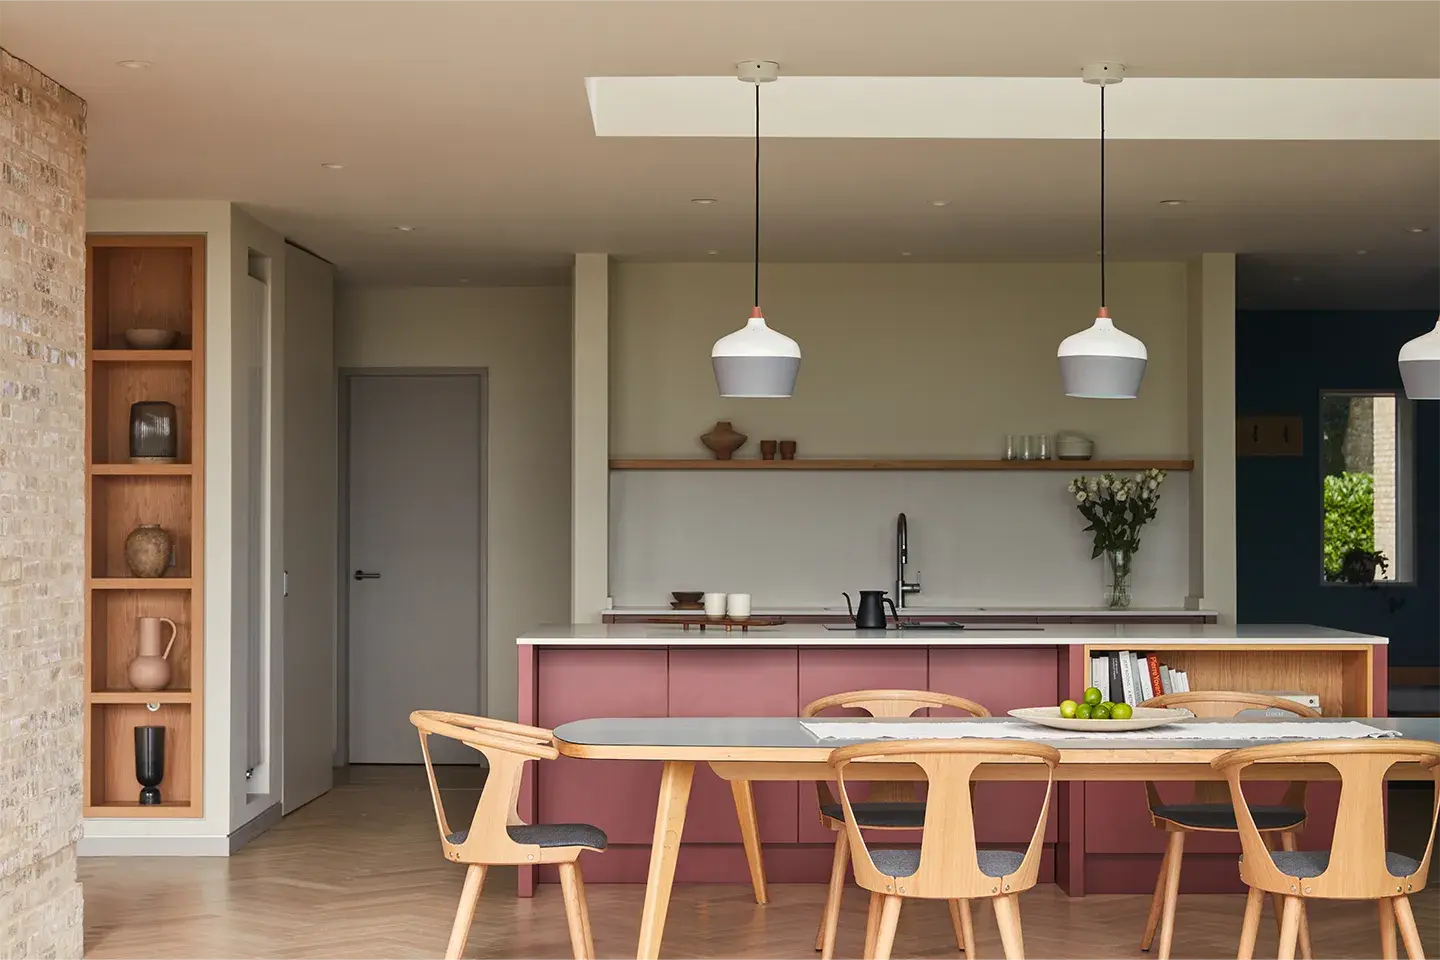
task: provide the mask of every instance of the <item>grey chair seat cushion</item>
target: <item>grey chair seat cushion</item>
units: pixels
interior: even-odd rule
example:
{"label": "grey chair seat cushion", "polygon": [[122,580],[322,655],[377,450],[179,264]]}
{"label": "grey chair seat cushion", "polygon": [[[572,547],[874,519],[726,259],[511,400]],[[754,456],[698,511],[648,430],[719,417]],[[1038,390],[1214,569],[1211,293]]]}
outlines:
{"label": "grey chair seat cushion", "polygon": [[[924,802],[860,802],[851,804],[858,826],[877,827],[920,828],[924,826],[925,806]],[[843,805],[838,803],[822,804],[820,810],[824,816],[841,821],[845,820]]]}
{"label": "grey chair seat cushion", "polygon": [[[921,852],[917,849],[880,849],[870,851],[872,862],[879,871],[891,877],[913,876],[918,870]],[[1014,872],[1023,863],[1024,855],[1020,852],[1005,850],[982,849],[978,851],[978,861],[981,872],[990,877],[1002,877]]]}
{"label": "grey chair seat cushion", "polygon": [[[1285,875],[1302,879],[1318,877],[1327,869],[1331,855],[1329,851],[1272,851],[1271,856],[1277,869]],[[1392,876],[1403,877],[1413,875],[1419,868],[1420,862],[1412,858],[1395,852],[1386,852],[1386,869]]]}
{"label": "grey chair seat cushion", "polygon": [[[507,827],[507,832],[514,843],[550,847],[580,846],[597,850],[605,850],[609,841],[603,830],[590,824],[573,823],[565,824],[512,825]],[[453,844],[463,844],[468,836],[468,829],[451,833],[446,839]]]}
{"label": "grey chair seat cushion", "polygon": [[[1237,830],[1237,824],[1233,806],[1229,803],[1196,803],[1192,804],[1170,804],[1154,807],[1151,812],[1156,816],[1184,826],[1224,830]],[[1263,830],[1283,829],[1297,825],[1305,820],[1306,814],[1303,809],[1280,806],[1255,805],[1250,807],[1250,813],[1258,829]]]}

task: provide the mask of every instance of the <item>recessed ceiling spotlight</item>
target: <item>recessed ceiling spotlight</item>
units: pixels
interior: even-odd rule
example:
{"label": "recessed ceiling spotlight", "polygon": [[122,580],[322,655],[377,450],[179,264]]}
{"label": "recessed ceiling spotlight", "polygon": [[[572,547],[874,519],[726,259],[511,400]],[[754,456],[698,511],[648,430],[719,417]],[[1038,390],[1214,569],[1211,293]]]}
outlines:
{"label": "recessed ceiling spotlight", "polygon": [[1366,249],[1358,249],[1354,252],[1358,255],[1366,255],[1370,252]]}
{"label": "recessed ceiling spotlight", "polygon": [[714,256],[719,255],[720,251],[716,249],[711,249],[706,251],[708,256]]}
{"label": "recessed ceiling spotlight", "polygon": [[692,198],[690,202],[702,205],[712,205],[718,202],[716,198],[710,198],[702,197],[700,198]]}
{"label": "recessed ceiling spotlight", "polygon": [[1299,275],[1294,275],[1296,276],[1292,276],[1292,282],[1301,282],[1303,278]]}
{"label": "recessed ceiling spotlight", "polygon": [[900,254],[903,257],[908,257],[912,256],[912,251],[901,251]]}
{"label": "recessed ceiling spotlight", "polygon": [[951,201],[942,199],[935,199],[928,201],[931,206],[942,207],[948,205]]}
{"label": "recessed ceiling spotlight", "polygon": [[320,164],[321,167],[328,170],[341,170],[345,168],[345,164],[342,163],[326,162]]}
{"label": "recessed ceiling spotlight", "polygon": [[1188,201],[1181,199],[1166,199],[1159,202],[1163,205],[1170,206],[1177,206],[1185,204]]}
{"label": "recessed ceiling spotlight", "polygon": [[458,282],[462,284],[467,284],[471,282],[469,277],[463,277],[459,278]]}
{"label": "recessed ceiling spotlight", "polygon": [[413,232],[415,229],[415,227],[410,225],[397,225],[394,229],[401,232]]}
{"label": "recessed ceiling spotlight", "polygon": [[1430,228],[1421,226],[1409,227],[1408,232],[1415,234],[1427,233]]}
{"label": "recessed ceiling spotlight", "polygon": [[116,63],[123,68],[138,70],[150,68],[154,64],[150,61],[142,60],[123,60]]}

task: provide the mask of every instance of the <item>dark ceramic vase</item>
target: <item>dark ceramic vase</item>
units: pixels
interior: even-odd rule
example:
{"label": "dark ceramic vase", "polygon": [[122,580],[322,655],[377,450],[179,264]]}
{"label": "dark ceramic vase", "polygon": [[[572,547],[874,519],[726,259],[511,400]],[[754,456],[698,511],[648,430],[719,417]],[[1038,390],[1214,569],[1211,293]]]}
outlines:
{"label": "dark ceramic vase", "polygon": [[161,794],[158,788],[164,777],[165,749],[165,728],[161,726],[138,726],[134,729],[136,778],[142,787],[138,801],[142,805],[159,805],[162,801]]}
{"label": "dark ceramic vase", "polygon": [[174,463],[178,457],[178,436],[176,407],[172,404],[164,401],[143,401],[132,404],[130,416],[130,459],[135,462]]}

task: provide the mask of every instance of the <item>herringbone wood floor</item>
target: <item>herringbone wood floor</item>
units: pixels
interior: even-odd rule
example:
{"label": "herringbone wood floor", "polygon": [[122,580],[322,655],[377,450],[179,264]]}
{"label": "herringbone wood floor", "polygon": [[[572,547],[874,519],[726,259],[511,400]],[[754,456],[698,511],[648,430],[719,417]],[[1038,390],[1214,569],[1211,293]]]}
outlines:
{"label": "herringbone wood floor", "polygon": [[[230,859],[94,858],[80,861],[86,901],[86,949],[89,957],[435,957],[443,953],[464,870],[442,860],[423,774],[419,768],[354,768],[343,785],[294,814]],[[663,952],[668,957],[810,958],[824,891],[820,885],[772,885],[770,906],[754,905],[748,886],[676,885]],[[1144,957],[1137,947],[1148,907],[1148,896],[1094,896],[1073,901],[1050,885],[1025,893],[1022,906],[1028,957]],[[533,901],[514,898],[514,874],[497,870],[487,883],[473,927],[467,957],[570,957],[559,889],[547,885]],[[1235,956],[1244,898],[1238,896],[1182,896],[1174,952],[1176,958]],[[1312,933],[1318,957],[1376,957],[1379,945],[1373,905],[1339,903],[1311,911]],[[599,956],[634,956],[642,892],[639,885],[593,885],[589,893]],[[896,957],[957,957],[946,909],[937,904],[920,903],[905,907],[895,948]],[[866,901],[854,888],[846,898],[836,956],[861,956]],[[1413,900],[1428,955],[1440,953],[1440,890],[1433,886]],[[1002,956],[993,914],[976,906],[978,953],[990,957]],[[457,813],[474,802],[473,775],[452,770],[446,805]],[[1275,927],[1268,918],[1262,927],[1256,956],[1275,956]],[[1414,793],[1402,804],[1428,816],[1429,793]]]}

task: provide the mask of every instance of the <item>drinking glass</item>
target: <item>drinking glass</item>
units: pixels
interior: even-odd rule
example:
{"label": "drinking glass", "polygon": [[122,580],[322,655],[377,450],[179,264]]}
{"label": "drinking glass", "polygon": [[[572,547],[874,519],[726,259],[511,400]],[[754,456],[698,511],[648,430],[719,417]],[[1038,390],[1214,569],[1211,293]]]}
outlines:
{"label": "drinking glass", "polygon": [[1020,444],[1019,459],[1023,461],[1030,461],[1035,459],[1035,454],[1034,439],[1033,435],[1026,434],[1020,437]]}

